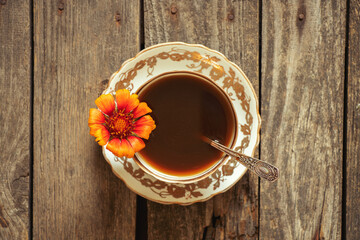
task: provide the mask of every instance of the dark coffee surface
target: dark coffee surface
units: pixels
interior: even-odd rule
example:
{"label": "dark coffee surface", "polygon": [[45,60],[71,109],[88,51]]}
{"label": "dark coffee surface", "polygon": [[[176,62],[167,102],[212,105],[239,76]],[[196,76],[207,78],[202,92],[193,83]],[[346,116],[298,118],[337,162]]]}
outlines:
{"label": "dark coffee surface", "polygon": [[219,140],[224,145],[229,146],[233,139],[235,127],[235,121],[230,103],[221,90],[203,78],[192,74],[181,73],[177,74],[170,74],[161,76],[140,90],[139,97],[140,101],[145,101],[153,111],[151,115],[154,119],[157,126],[146,143],[146,147],[139,153],[147,163],[157,170],[167,174],[178,176],[183,176],[196,174],[204,171],[219,161],[222,155],[222,153],[210,146],[208,143],[204,142],[203,137]]}

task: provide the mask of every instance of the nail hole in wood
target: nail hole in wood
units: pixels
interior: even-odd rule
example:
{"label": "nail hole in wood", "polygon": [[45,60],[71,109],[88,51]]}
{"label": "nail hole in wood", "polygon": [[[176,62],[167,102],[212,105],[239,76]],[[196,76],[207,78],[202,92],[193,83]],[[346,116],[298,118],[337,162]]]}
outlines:
{"label": "nail hole in wood", "polygon": [[58,10],[61,11],[65,10],[64,9],[64,5],[65,6],[63,2],[59,2],[58,6]]}
{"label": "nail hole in wood", "polygon": [[173,6],[172,8],[171,6],[171,14],[176,14],[178,10],[177,7]]}
{"label": "nail hole in wood", "polygon": [[296,19],[296,25],[299,32],[299,36],[301,39],[302,35],[302,32],[305,26],[306,18],[306,6],[303,4],[299,6],[297,13],[298,14],[293,17],[297,17],[294,20]]}
{"label": "nail hole in wood", "polygon": [[116,13],[115,16],[115,21],[119,23],[120,23],[121,19],[121,17],[119,13]]}
{"label": "nail hole in wood", "polygon": [[228,19],[230,20],[234,20],[234,14],[230,13],[228,15]]}
{"label": "nail hole in wood", "polygon": [[303,21],[305,17],[306,16],[302,13],[300,13],[298,17],[299,21]]}

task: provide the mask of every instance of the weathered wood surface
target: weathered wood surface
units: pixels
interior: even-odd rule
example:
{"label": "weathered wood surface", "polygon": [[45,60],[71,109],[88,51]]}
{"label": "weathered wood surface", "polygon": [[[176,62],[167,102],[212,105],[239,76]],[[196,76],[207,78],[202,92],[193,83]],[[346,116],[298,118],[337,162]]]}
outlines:
{"label": "weathered wood surface", "polygon": [[[0,133],[0,239],[27,239],[33,231],[33,239],[134,239],[137,226],[139,239],[147,235],[149,239],[338,239],[345,235],[347,239],[360,239],[360,176],[359,171],[360,147],[360,45],[360,1],[349,0],[349,35],[348,56],[345,55],[346,1],[285,1],[275,0],[259,2],[222,0],[180,1],[147,0],[141,1],[110,0],[102,1],[32,1],[0,0]],[[260,157],[270,161],[281,168],[280,180],[273,185],[261,180],[259,196],[258,177],[248,173],[230,190],[206,202],[184,207],[175,205],[169,206],[146,201],[147,217],[143,215],[143,204],[136,210],[136,196],[112,172],[87,129],[88,108],[95,106],[94,101],[104,88],[108,78],[127,58],[132,57],[140,50],[143,38],[146,46],[168,41],[181,41],[204,44],[223,53],[243,69],[258,92],[261,85],[262,140]],[[33,206],[29,206],[30,168],[32,152],[34,157]],[[34,71],[34,97],[32,93],[32,71]],[[32,26],[34,30],[34,47],[31,40]],[[346,197],[341,195],[344,180]],[[347,85],[344,71],[347,66]],[[258,76],[261,66],[261,84]],[[34,113],[32,122],[32,97]],[[31,18],[32,10],[34,14],[33,24]],[[346,169],[341,169],[344,160]],[[33,210],[32,227],[30,219]],[[259,42],[262,50],[259,55]],[[342,219],[342,206],[345,211]]]}
{"label": "weathered wood surface", "polygon": [[0,181],[0,239],[27,239],[29,231],[29,172],[30,158],[31,104],[31,64],[30,1],[0,1],[0,100],[1,104],[0,109]]}
{"label": "weathered wood surface", "polygon": [[346,189],[346,235],[347,239],[360,239],[360,157],[360,74],[359,70],[360,64],[360,1],[350,0],[349,23],[349,36],[348,59],[348,78],[347,117],[347,133],[346,137],[347,141],[346,164],[347,168]]}
{"label": "weathered wood surface", "polygon": [[112,173],[111,169],[102,156],[101,149],[90,135],[87,125],[89,108],[95,107],[94,101],[104,88],[104,84],[113,72],[117,70],[123,61],[136,54],[140,47],[140,10],[139,1],[111,0],[103,1],[34,1],[35,91],[34,96],[34,198],[33,212],[34,216],[33,229],[34,239],[135,239],[136,196]]}
{"label": "weathered wood surface", "polygon": [[[150,46],[158,43],[170,41],[182,41],[190,43],[200,43],[224,53],[228,58],[241,66],[257,90],[259,83],[259,3],[255,1],[182,1],[172,2],[166,1],[144,0],[144,10],[145,46]],[[148,239],[232,239],[236,238],[249,239],[254,239],[258,237],[258,178],[247,173],[236,186],[227,192],[205,203],[198,203],[186,207],[174,205],[170,206],[162,205],[148,201]]]}
{"label": "weathered wood surface", "polygon": [[344,84],[346,1],[263,1],[262,22],[262,51],[261,110],[263,122],[262,131],[261,154],[263,158],[275,160],[275,164],[281,168],[280,179],[275,183],[260,182],[260,239],[341,239],[342,168]]}

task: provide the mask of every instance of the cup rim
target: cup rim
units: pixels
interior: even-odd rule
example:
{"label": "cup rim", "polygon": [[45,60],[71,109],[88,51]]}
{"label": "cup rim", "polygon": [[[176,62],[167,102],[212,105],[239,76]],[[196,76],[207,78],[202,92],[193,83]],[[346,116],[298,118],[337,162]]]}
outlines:
{"label": "cup rim", "polygon": [[[178,183],[187,184],[199,181],[204,179],[208,177],[225,164],[229,158],[229,156],[225,154],[222,155],[216,163],[209,168],[202,172],[192,175],[184,177],[174,176],[167,174],[162,173],[155,169],[148,166],[142,162],[140,158],[139,153],[135,153],[133,158],[136,164],[145,172],[159,180],[170,183]],[[214,81],[208,77],[200,73],[196,72],[183,70],[179,71],[172,71],[164,72],[158,75],[151,78],[145,82],[137,89],[135,93],[139,94],[143,88],[160,77],[170,74],[177,74],[181,73],[185,74],[196,75],[201,78],[207,81],[222,92],[225,97],[230,105],[234,119],[234,134],[231,141],[230,148],[233,148],[235,144],[238,137],[238,120],[235,109],[231,100],[229,96],[221,86],[220,86]]]}

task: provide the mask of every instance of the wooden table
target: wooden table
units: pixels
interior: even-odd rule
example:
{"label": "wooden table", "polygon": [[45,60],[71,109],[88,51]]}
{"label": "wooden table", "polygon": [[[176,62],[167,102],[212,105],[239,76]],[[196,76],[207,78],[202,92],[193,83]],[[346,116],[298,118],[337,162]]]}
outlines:
{"label": "wooden table", "polygon": [[[151,0],[96,0],[92,1],[0,0],[0,133],[0,239],[259,239],[360,239],[360,3],[356,0],[246,1],[217,0],[181,1]],[[258,94],[262,119],[261,142],[256,155],[270,161],[281,169],[281,178],[274,184],[262,181],[249,172],[230,190],[208,201],[185,207],[176,205],[167,206],[148,201],[131,192],[111,171],[87,127],[88,111],[104,88],[111,74],[126,60],[145,47],[168,41],[182,41],[190,43],[199,43],[220,51],[241,67],[250,79]]]}

